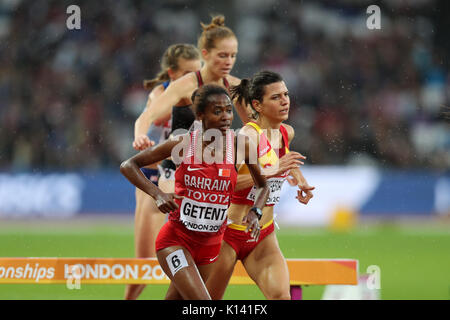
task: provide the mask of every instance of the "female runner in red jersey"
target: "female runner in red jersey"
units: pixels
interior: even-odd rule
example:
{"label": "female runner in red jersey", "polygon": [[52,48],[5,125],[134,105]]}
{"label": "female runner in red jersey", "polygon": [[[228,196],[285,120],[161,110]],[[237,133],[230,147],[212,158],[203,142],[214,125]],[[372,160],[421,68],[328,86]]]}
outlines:
{"label": "female runner in red jersey", "polygon": [[[159,209],[165,213],[169,213],[169,220],[163,227],[158,235],[156,242],[157,258],[164,271],[172,281],[165,299],[211,299],[204,283],[212,270],[212,264],[218,257],[227,219],[226,211],[229,205],[236,180],[237,173],[235,169],[235,140],[233,131],[229,130],[233,117],[233,105],[225,88],[213,85],[204,85],[193,94],[194,109],[197,118],[202,124],[202,129],[195,129],[182,137],[181,142],[175,137],[156,147],[143,151],[121,164],[121,171],[128,180],[155,199]],[[177,154],[181,154],[182,161],[175,173],[175,194],[166,194],[143,177],[139,168],[161,160],[171,155],[173,160]],[[268,190],[265,179],[261,174],[258,165],[249,163],[250,142],[248,142],[241,157],[245,158],[256,190],[254,206],[243,215],[240,222],[247,225],[246,231],[252,237],[259,236],[259,226],[256,212],[265,206]],[[205,144],[203,137],[210,133],[209,128],[220,134],[214,138],[215,150],[209,150],[211,144]],[[208,154],[223,160],[212,163],[201,157]]]}
{"label": "female runner in red jersey", "polygon": [[299,160],[306,158],[298,153],[289,151],[289,143],[295,135],[292,127],[281,123],[288,118],[290,103],[287,87],[280,75],[269,71],[263,71],[254,75],[251,80],[243,79],[240,85],[232,89],[233,95],[251,105],[257,116],[255,122],[250,122],[240,130],[240,134],[244,135],[257,145],[257,160],[266,176],[270,192],[268,199],[262,211],[258,212],[260,219],[259,223],[261,227],[259,238],[255,239],[250,238],[244,231],[247,227],[240,222],[248,210],[254,206],[255,192],[249,173],[247,164],[242,164],[238,169],[238,177],[236,187],[232,197],[232,202],[228,211],[228,218],[231,223],[227,226],[220,254],[214,269],[207,282],[207,287],[213,299],[222,299],[237,260],[241,260],[249,276],[253,279],[267,299],[290,299],[289,273],[286,262],[278,245],[277,239],[274,231],[273,212],[274,205],[278,202],[282,184],[289,174],[293,177],[292,183],[299,185],[298,200],[305,204],[312,198],[312,191],[315,187],[310,187],[300,172],[299,165],[304,163]]}

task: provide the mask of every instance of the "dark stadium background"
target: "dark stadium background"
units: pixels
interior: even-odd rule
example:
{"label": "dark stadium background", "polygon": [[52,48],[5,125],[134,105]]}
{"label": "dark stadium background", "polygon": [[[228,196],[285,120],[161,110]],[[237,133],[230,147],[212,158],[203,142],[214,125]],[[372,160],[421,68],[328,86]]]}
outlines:
{"label": "dark stadium background", "polygon": [[[288,258],[359,258],[361,274],[370,265],[380,265],[382,272],[382,299],[449,299],[450,195],[444,190],[450,190],[450,88],[449,57],[450,3],[444,0],[387,1],[295,1],[291,0],[211,1],[46,1],[0,0],[0,181],[12,181],[22,174],[42,176],[65,173],[83,174],[95,181],[92,192],[104,197],[66,218],[35,211],[6,210],[0,202],[0,256],[133,256],[133,193],[123,214],[97,214],[98,207],[110,210],[108,200],[123,192],[115,186],[132,189],[118,173],[119,164],[135,152],[132,147],[134,121],[143,108],[147,94],[142,85],[143,80],[154,76],[159,71],[159,59],[168,45],[178,42],[196,43],[201,22],[209,22],[211,14],[225,14],[227,25],[234,30],[239,41],[239,53],[232,75],[245,78],[262,69],[276,70],[285,77],[292,99],[289,123],[296,129],[296,138],[291,148],[308,156],[305,169],[368,167],[380,173],[382,182],[354,224],[337,231],[326,225],[315,227],[300,225],[279,230],[280,245]],[[123,288],[91,287],[74,294],[58,286],[0,285],[0,299],[64,298],[121,299]],[[374,3],[381,8],[381,30],[368,30],[366,8]],[[66,7],[76,4],[81,8],[81,30],[68,30]],[[248,299],[259,294],[256,288],[231,288],[226,298]],[[142,298],[161,299],[165,288],[148,289]],[[305,290],[305,298],[321,299],[323,286]],[[0,183],[0,201],[6,201],[10,184]],[[432,200],[439,181],[441,190],[438,208]],[[342,180],[337,193],[346,191],[346,181]],[[311,201],[321,201],[320,195]],[[234,128],[241,126],[237,119]]]}

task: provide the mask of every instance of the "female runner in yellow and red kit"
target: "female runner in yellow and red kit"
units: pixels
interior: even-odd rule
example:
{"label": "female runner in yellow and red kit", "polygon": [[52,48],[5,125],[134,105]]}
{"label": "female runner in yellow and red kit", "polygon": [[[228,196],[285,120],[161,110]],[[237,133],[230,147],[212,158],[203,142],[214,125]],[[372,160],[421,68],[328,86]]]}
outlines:
{"label": "female runner in yellow and red kit", "polygon": [[228,219],[232,222],[226,229],[219,257],[207,282],[207,287],[213,299],[222,299],[237,260],[241,260],[249,276],[253,279],[267,299],[290,299],[289,273],[285,259],[279,247],[274,230],[274,206],[279,200],[282,182],[290,175],[294,178],[291,182],[298,185],[298,200],[305,204],[313,197],[312,191],[315,187],[310,187],[304,178],[299,168],[300,160],[306,158],[298,153],[289,151],[289,143],[295,135],[292,127],[283,123],[288,117],[290,102],[287,86],[279,74],[268,71],[263,71],[254,75],[252,79],[243,79],[240,85],[232,89],[234,96],[245,101],[253,108],[257,120],[247,123],[239,132],[259,147],[255,151],[260,168],[266,176],[270,192],[268,199],[263,209],[258,212],[261,231],[258,238],[253,238],[245,231],[247,226],[241,222],[244,215],[254,206],[255,190],[246,164],[242,163],[238,169],[238,177],[228,213]]}

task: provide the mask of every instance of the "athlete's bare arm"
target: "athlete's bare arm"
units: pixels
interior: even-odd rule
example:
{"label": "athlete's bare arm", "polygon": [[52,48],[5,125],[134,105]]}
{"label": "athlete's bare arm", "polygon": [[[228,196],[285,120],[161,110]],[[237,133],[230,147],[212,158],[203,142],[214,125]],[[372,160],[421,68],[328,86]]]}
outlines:
{"label": "athlete's bare arm", "polygon": [[177,204],[172,199],[178,196],[174,194],[166,194],[155,185],[147,179],[145,177],[141,171],[140,168],[156,163],[165,159],[171,155],[173,149],[180,144],[190,140],[182,139],[182,135],[177,137],[171,138],[155,147],[144,150],[122,163],[120,167],[121,173],[134,185],[155,199],[159,210],[164,213],[168,213],[178,208]]}
{"label": "athlete's bare arm", "polygon": [[155,144],[149,139],[147,135],[148,129],[149,127],[146,128],[143,120],[143,115],[146,111],[150,105],[152,101],[156,99],[160,95],[164,92],[164,85],[158,85],[151,91],[148,97],[147,101],[146,106],[140,115],[135,122],[134,131],[134,136],[133,147],[137,150],[143,150]]}
{"label": "athlete's bare arm", "polygon": [[183,76],[175,81],[171,82],[167,89],[155,99],[151,101],[151,102],[140,117],[142,123],[140,126],[140,130],[137,134],[145,134],[152,123],[153,123],[158,119],[163,118],[171,114],[172,107],[178,104],[181,99],[188,99],[190,100],[192,92],[197,88],[197,80],[194,72],[192,72]]}
{"label": "athlete's bare arm", "polygon": [[[169,121],[172,115],[170,113],[165,116],[158,119],[153,123],[156,125],[163,125],[165,122]],[[163,86],[161,84],[161,91],[155,92],[152,91],[150,96],[151,100],[147,105],[150,106],[151,101],[153,101],[158,97],[165,91]]]}
{"label": "athlete's bare arm", "polygon": [[[269,188],[265,177],[261,171],[259,165],[253,162],[251,156],[252,146],[253,142],[249,140],[245,140],[245,146],[244,150],[245,156],[244,154],[245,164],[248,166],[251,178],[253,183],[251,184],[256,186],[255,201],[253,207],[257,207],[262,211],[265,206],[267,199],[269,195]],[[242,223],[247,225],[245,232],[251,232],[251,236],[257,241],[259,237],[260,233],[259,219],[254,211],[250,210],[243,218]],[[238,157],[239,160],[239,154]]]}
{"label": "athlete's bare arm", "polygon": [[[307,204],[312,197],[313,199],[313,195],[312,191],[316,188],[309,185],[307,181],[304,177],[299,167],[298,166],[290,171],[290,175],[294,179],[288,179],[289,183],[294,186],[295,185],[299,186],[298,194],[296,198],[303,204]],[[295,133],[294,129],[289,125],[284,125],[288,133],[288,139],[290,143],[294,139]]]}

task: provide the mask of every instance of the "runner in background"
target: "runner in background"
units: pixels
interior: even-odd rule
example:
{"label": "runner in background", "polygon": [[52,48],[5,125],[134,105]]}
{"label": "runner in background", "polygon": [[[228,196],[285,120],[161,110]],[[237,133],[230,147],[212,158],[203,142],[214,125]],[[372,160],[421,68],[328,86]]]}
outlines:
{"label": "runner in background", "polygon": [[[167,48],[161,60],[161,70],[153,80],[144,80],[144,87],[151,91],[149,95],[146,107],[143,112],[147,109],[151,102],[164,92],[172,81],[174,81],[188,73],[198,71],[201,67],[200,54],[196,47],[190,44],[174,44]],[[165,221],[165,217],[158,209],[153,199],[136,187],[135,232],[135,255],[139,258],[156,257],[155,244],[156,237],[158,233]],[[135,121],[135,139],[132,146],[136,149],[140,151],[139,145],[151,145],[154,143],[159,144],[165,141],[169,136],[171,128],[171,117],[170,116],[156,120],[150,127],[149,130],[143,130],[142,125],[141,116]],[[160,165],[156,164],[142,168],[140,169],[148,179],[157,185],[159,184],[163,190],[173,190],[173,183],[172,164],[167,160]],[[125,294],[125,299],[137,299],[142,291],[146,286],[142,284],[126,285]],[[145,131],[145,135],[140,133]]]}
{"label": "runner in background", "polygon": [[[213,84],[221,86],[228,90],[232,85],[239,85],[240,79],[230,75],[230,73],[235,63],[238,50],[238,41],[233,31],[229,28],[225,26],[225,19],[223,15],[213,16],[210,24],[206,25],[202,23],[203,31],[198,40],[198,45],[204,64],[200,71],[190,73],[173,82],[162,94],[152,101],[140,117],[142,124],[136,136],[145,134],[147,128],[153,124],[158,119],[170,116],[172,113],[172,131],[179,129],[189,129],[195,118],[194,112],[191,108],[192,101],[191,100],[192,93],[198,88],[205,84]],[[236,104],[236,110],[239,116],[245,124],[248,120],[248,110],[240,104]],[[135,140],[136,147],[141,151],[151,145],[148,140]]]}
{"label": "runner in background", "polygon": [[261,232],[259,238],[252,238],[245,232],[247,225],[240,223],[248,211],[254,208],[255,190],[247,165],[243,164],[238,167],[238,177],[236,186],[228,213],[229,224],[225,232],[222,246],[218,260],[207,282],[207,287],[213,299],[222,299],[237,260],[241,260],[249,276],[253,279],[267,299],[290,299],[289,273],[285,259],[279,247],[274,230],[274,205],[279,202],[282,184],[288,175],[292,176],[291,183],[297,184],[299,188],[297,199],[306,205],[313,196],[312,191],[315,187],[310,187],[301,173],[299,166],[305,157],[296,152],[289,152],[289,142],[294,138],[294,130],[291,126],[281,123],[288,119],[290,101],[287,88],[281,76],[276,73],[268,71],[263,71],[254,75],[252,79],[243,79],[240,85],[232,88],[233,96],[247,104],[251,105],[254,111],[255,121],[249,122],[241,129],[239,134],[247,138],[259,147],[254,152],[257,156],[257,161],[266,176],[270,192],[268,199],[262,211],[256,210],[260,220]]}

